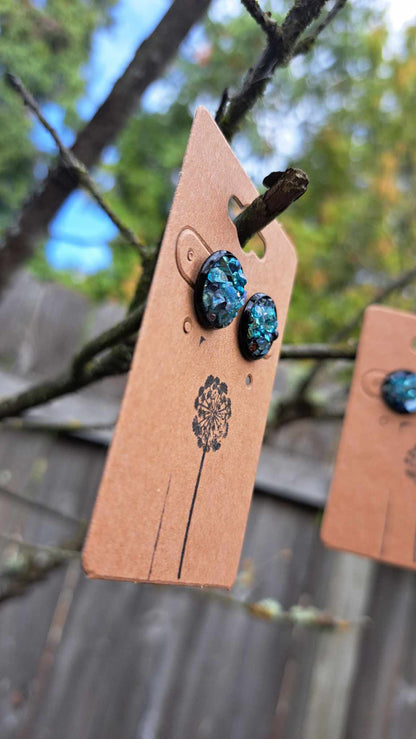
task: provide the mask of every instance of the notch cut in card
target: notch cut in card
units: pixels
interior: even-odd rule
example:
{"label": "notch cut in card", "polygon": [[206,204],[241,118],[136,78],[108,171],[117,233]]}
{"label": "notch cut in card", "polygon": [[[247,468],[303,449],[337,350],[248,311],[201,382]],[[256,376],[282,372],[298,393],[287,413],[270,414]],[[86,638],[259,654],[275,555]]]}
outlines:
{"label": "notch cut in card", "polygon": [[[271,223],[263,232],[266,248],[263,259],[241,249],[234,224],[227,213],[230,196],[248,205],[258,194],[210,115],[202,107],[196,112],[181,175],[166,228],[114,437],[105,468],[83,556],[84,569],[90,577],[230,588],[236,576],[284,326],[296,268],[295,250],[277,222]],[[238,346],[238,316],[229,326],[217,330],[201,328],[194,310],[194,285],[202,264],[213,252],[226,249],[240,260],[247,279],[247,297],[261,291],[273,297],[277,307],[280,335],[266,358],[251,362],[243,359]],[[216,421],[208,427],[204,423],[207,412]]]}
{"label": "notch cut in card", "polygon": [[401,369],[416,373],[416,355],[414,345],[416,333],[416,315],[378,306],[370,306],[365,314],[352,383],[330,492],[322,527],[322,539],[326,545],[370,557],[377,560],[416,570],[416,413],[399,413],[391,409],[382,398],[381,387],[386,376]]}

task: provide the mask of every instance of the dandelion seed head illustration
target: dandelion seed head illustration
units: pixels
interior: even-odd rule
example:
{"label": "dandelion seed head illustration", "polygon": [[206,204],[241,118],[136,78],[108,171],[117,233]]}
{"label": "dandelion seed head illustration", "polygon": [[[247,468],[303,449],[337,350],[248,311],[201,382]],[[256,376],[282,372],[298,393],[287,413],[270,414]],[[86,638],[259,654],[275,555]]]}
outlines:
{"label": "dandelion seed head illustration", "polygon": [[203,386],[200,387],[194,404],[196,413],[193,419],[192,426],[193,431],[197,439],[198,446],[207,452],[211,450],[215,452],[221,447],[221,441],[228,435],[229,425],[229,420],[231,416],[231,401],[228,395],[228,388],[225,382],[221,382],[219,378],[209,374]]}

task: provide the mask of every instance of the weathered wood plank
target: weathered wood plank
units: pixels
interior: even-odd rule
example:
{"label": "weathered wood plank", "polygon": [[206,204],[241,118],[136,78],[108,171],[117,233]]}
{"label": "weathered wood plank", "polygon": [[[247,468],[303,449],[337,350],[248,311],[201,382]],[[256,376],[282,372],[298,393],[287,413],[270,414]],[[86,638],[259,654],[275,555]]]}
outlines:
{"label": "weathered wood plank", "polygon": [[[348,629],[337,633],[323,634],[319,637],[310,679],[309,695],[301,721],[302,729],[298,735],[299,739],[315,739],[319,737],[323,739],[342,739],[349,706],[349,702],[355,676],[355,670],[362,637],[366,639],[368,627],[353,626]],[[369,587],[374,573],[375,565],[370,561],[360,557],[334,552],[331,557],[332,565],[325,607],[331,612],[337,611],[345,618],[353,622],[359,621],[366,612]],[[328,573],[322,571],[321,576],[325,577]]]}
{"label": "weathered wood plank", "polygon": [[0,360],[20,374],[36,376],[61,372],[66,366],[82,338],[89,308],[87,299],[52,283],[40,283],[26,273],[19,273],[0,305],[2,321],[2,326],[8,329],[2,330],[0,338]]}
{"label": "weathered wood plank", "polygon": [[[55,736],[65,737],[167,736],[171,739],[199,736],[203,726],[203,735],[209,737],[264,737],[270,727],[290,644],[290,629],[254,619],[246,613],[214,601],[206,594],[110,583],[91,583],[83,580],[78,587],[48,686],[29,720],[32,737]],[[296,507],[282,503],[279,507],[270,499],[259,497],[253,507],[245,552],[259,566],[252,597],[275,596],[287,605],[297,601],[306,583],[310,548],[316,535],[316,523],[310,510],[300,514]],[[99,676],[106,674],[101,686]]]}
{"label": "weathered wood plank", "polygon": [[382,737],[406,739],[415,736],[416,718],[416,651],[414,645],[416,614],[416,574],[385,565],[378,565],[368,608],[372,625],[362,636],[360,658],[356,666],[356,676],[345,733],[345,739],[378,739]]}
{"label": "weathered wood plank", "polygon": [[[78,530],[77,522],[39,510],[29,504],[31,500],[55,509],[76,519],[88,516],[103,464],[104,450],[97,448],[92,458],[87,448],[74,440],[58,439],[48,435],[6,431],[2,429],[0,433],[0,483],[11,493],[0,495],[0,533],[40,545],[56,544],[65,539],[71,539]],[[0,305],[2,328],[0,336],[0,361],[8,366],[15,387],[28,381],[25,376],[34,378],[61,371],[81,338],[89,309],[87,300],[56,286],[38,283],[27,274],[21,273]],[[64,611],[61,599],[67,591],[66,572],[64,568],[30,590],[26,595],[4,603],[0,610],[0,659],[1,669],[0,692],[0,735],[6,739],[19,735],[29,704],[34,698],[56,648]],[[14,555],[17,546],[0,538],[0,554],[3,562]],[[25,496],[28,502],[13,500],[13,490]],[[6,394],[9,388],[2,377],[0,394]]]}
{"label": "weathered wood plank", "polygon": [[[74,440],[54,439],[46,435],[3,431],[0,435],[0,476],[10,490],[19,490],[28,500],[39,501],[76,519],[88,517],[103,465],[104,451],[96,446],[93,456],[85,444]],[[65,580],[65,568],[29,590],[26,595],[3,604],[0,609],[0,736],[5,739],[14,737],[23,720],[43,667],[48,636]],[[18,502],[12,503],[11,499],[0,495],[0,532],[38,545],[56,545],[61,541],[73,538],[78,531],[78,525],[71,520],[42,512]],[[15,547],[0,538],[0,553],[2,563],[13,554]],[[45,655],[50,659],[52,655],[50,648]]]}

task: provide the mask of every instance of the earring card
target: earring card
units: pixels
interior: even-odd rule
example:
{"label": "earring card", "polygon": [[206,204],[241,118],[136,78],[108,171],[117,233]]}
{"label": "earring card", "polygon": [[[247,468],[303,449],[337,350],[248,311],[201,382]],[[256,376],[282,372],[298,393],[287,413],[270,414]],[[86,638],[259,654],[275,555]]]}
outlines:
{"label": "earring card", "polygon": [[416,315],[377,306],[372,306],[366,311],[334,474],[321,532],[324,543],[329,546],[363,555],[392,564],[416,570],[416,415],[395,413],[383,401],[380,391],[383,380],[388,373],[402,369],[416,372],[416,355],[414,344],[416,333]]}
{"label": "earring card", "polygon": [[[236,576],[281,342],[296,268],[296,252],[277,221],[264,228],[265,255],[261,257],[241,249],[234,224],[227,213],[230,196],[245,206],[259,195],[207,110],[199,108],[192,128],[182,170],[166,229],[111,449],[109,453],[83,555],[84,570],[91,577],[150,582],[230,588]],[[217,330],[202,328],[197,321],[193,301],[193,287],[201,266],[211,253],[225,248],[239,259],[247,279],[247,297],[257,292],[266,292],[276,302],[280,335],[266,358],[249,362],[241,356],[238,345],[238,316],[228,327]]]}

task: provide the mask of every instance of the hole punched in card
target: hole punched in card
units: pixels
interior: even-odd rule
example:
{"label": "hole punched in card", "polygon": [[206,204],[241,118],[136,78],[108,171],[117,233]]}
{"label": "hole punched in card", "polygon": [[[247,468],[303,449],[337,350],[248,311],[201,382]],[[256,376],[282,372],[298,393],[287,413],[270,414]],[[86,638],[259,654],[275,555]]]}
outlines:
{"label": "hole punched in card", "polygon": [[[207,110],[198,108],[192,128],[182,170],[164,236],[114,436],[97,499],[83,555],[84,570],[91,577],[171,584],[231,588],[236,576],[282,337],[296,268],[296,251],[278,223],[273,221],[262,233],[266,249],[263,258],[241,249],[235,227],[227,213],[230,196],[245,206],[259,195]],[[246,297],[263,293],[270,299],[259,303],[269,322],[277,315],[280,336],[270,345],[266,355],[251,361],[242,356],[239,344],[238,323]],[[206,326],[195,308],[195,285],[200,284],[200,310],[206,310]],[[212,286],[212,278],[221,275],[213,287],[227,295],[228,315]],[[257,314],[248,316],[254,326]]]}

